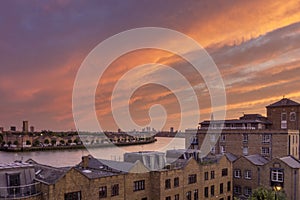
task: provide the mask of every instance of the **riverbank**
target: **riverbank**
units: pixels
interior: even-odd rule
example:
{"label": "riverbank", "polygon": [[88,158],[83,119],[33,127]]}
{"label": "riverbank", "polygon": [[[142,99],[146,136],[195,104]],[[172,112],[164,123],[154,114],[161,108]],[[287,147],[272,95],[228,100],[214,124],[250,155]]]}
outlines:
{"label": "riverbank", "polygon": [[45,151],[62,150],[77,149],[96,148],[104,148],[116,146],[131,146],[149,144],[153,143],[157,141],[158,140],[154,138],[152,139],[147,140],[143,141],[127,142],[106,143],[105,143],[89,145],[72,145],[58,146],[54,146],[34,147],[18,147],[10,148],[4,147],[0,148],[0,151],[11,152],[21,152],[40,151]]}

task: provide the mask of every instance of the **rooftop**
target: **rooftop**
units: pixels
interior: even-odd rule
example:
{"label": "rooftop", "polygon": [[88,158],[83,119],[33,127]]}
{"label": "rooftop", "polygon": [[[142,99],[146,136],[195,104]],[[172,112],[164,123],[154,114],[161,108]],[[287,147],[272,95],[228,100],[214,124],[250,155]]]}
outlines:
{"label": "rooftop", "polygon": [[300,162],[293,157],[291,156],[285,156],[287,157],[283,157],[279,159],[281,160],[289,166],[293,168],[300,168]]}
{"label": "rooftop", "polygon": [[4,169],[8,169],[23,168],[33,167],[33,165],[31,165],[31,164],[19,161],[16,161],[12,163],[5,163],[1,164],[0,162],[0,170]]}
{"label": "rooftop", "polygon": [[290,106],[300,106],[300,104],[294,101],[287,98],[282,98],[281,100],[267,106],[266,106],[267,108],[271,107],[275,107]]}
{"label": "rooftop", "polygon": [[263,165],[267,163],[268,162],[269,162],[268,160],[260,155],[256,154],[252,155],[244,156],[244,157],[255,165]]}

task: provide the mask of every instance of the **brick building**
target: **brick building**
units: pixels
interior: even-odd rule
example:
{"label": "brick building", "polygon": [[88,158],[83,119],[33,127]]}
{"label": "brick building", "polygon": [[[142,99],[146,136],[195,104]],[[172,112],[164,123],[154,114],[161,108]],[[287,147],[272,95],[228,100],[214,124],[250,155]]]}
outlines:
{"label": "brick building", "polygon": [[[91,156],[84,156],[79,164],[73,167],[66,167],[58,168],[37,163],[32,160],[28,160],[26,165],[30,165],[32,171],[34,167],[34,181],[39,184],[39,192],[34,198],[38,200],[85,200],[93,199],[131,200],[197,200],[204,199],[227,200],[232,200],[232,163],[228,157],[223,155],[217,155],[204,158],[200,161],[192,157],[188,159],[179,159],[162,169],[151,171],[139,160],[133,163],[96,159]],[[24,197],[16,195],[14,199],[21,199]],[[3,196],[3,198],[8,198],[8,196]]]}

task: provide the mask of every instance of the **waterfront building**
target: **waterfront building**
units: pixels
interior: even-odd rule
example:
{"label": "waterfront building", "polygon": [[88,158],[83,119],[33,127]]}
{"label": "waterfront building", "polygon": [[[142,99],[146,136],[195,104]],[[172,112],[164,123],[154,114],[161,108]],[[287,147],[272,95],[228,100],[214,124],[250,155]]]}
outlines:
{"label": "waterfront building", "polygon": [[[168,163],[165,167],[151,171],[148,167],[143,164],[139,159],[134,162],[122,162],[109,160],[97,159],[91,156],[83,156],[81,161],[77,166],[59,168],[40,164],[31,159],[22,165],[30,166],[31,176],[24,176],[24,178],[32,177],[29,182],[34,181],[39,184],[39,189],[34,198],[28,198],[25,200],[37,200],[41,199],[54,200],[60,199],[65,200],[113,199],[118,200],[180,200],[219,199],[232,200],[232,163],[228,157],[224,155],[216,155],[208,157],[201,161],[197,160],[192,157],[188,159],[179,159],[172,163]],[[13,167],[7,170],[17,173],[16,169]],[[138,156],[140,151],[132,154],[132,157]],[[17,196],[13,199],[23,199]],[[155,153],[151,151],[151,156]],[[5,191],[8,186],[4,186]],[[159,160],[159,157],[154,158]]]}
{"label": "waterfront building", "polygon": [[[272,180],[272,169],[277,168],[273,166],[283,166],[281,170],[287,172],[280,174],[286,177],[284,182],[280,183],[280,187],[284,190],[289,199],[299,199],[299,194],[292,188],[298,188],[300,183],[298,179],[299,145],[300,104],[287,98],[281,100],[266,106],[267,112],[267,116],[265,117],[259,114],[245,114],[238,119],[233,119],[221,121],[212,119],[212,120],[201,122],[197,132],[197,136],[186,139],[186,145],[193,149],[200,149],[209,130],[208,141],[211,145],[211,154],[223,154],[230,153],[238,158],[233,162],[234,188],[234,195],[242,199],[249,197],[254,189],[260,186],[270,187],[274,188],[276,184]],[[277,161],[279,164],[274,165]],[[275,176],[275,171],[273,174]]]}

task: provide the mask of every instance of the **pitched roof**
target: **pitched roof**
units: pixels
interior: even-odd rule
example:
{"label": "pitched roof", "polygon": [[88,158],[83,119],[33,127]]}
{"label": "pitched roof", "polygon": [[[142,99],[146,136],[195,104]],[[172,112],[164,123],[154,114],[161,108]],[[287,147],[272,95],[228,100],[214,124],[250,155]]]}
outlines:
{"label": "pitched roof", "polygon": [[293,168],[300,168],[300,162],[293,157],[291,156],[285,156],[287,157],[283,157],[279,159],[281,160],[289,166]]}
{"label": "pitched roof", "polygon": [[287,98],[282,98],[281,100],[267,106],[267,108],[270,107],[274,107],[289,106],[300,106],[300,104],[294,101]]}
{"label": "pitched roof", "polygon": [[268,161],[268,160],[260,155],[256,154],[252,155],[244,156],[244,157],[255,165],[263,165],[267,163]]}

